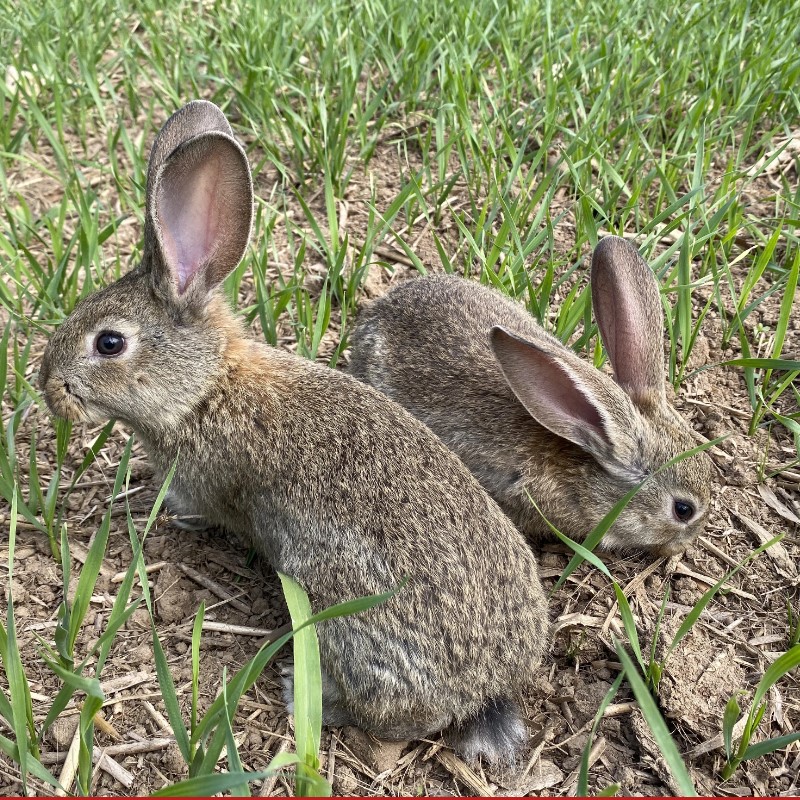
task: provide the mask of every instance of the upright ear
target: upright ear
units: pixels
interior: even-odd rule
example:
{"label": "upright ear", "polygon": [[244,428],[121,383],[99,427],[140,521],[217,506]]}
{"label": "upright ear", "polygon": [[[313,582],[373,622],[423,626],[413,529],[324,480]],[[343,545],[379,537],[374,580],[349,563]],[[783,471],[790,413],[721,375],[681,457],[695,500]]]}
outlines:
{"label": "upright ear", "polygon": [[619,396],[615,404],[614,395],[625,396],[611,381],[605,381],[597,370],[575,358],[566,358],[513,335],[501,327],[493,327],[490,334],[491,345],[507,382],[518,399],[535,420],[553,433],[583,448],[604,465],[616,460],[615,449],[621,438],[618,433],[618,425],[610,409],[619,403]]}
{"label": "upright ear", "polygon": [[[249,241],[253,212],[253,196],[251,176],[246,156],[234,139],[225,131],[209,130],[180,140],[179,144],[162,158],[162,134],[154,147],[155,157],[162,159],[160,165],[151,165],[148,180],[146,248],[149,252],[150,269],[155,284],[175,300],[184,296],[204,301],[209,291],[219,284],[240,261]],[[190,128],[181,122],[173,122],[177,114],[164,126],[167,133],[179,123],[184,132]],[[200,118],[208,120],[210,112],[202,111]]]}
{"label": "upright ear", "polygon": [[150,153],[147,178],[147,198],[151,197],[155,177],[169,155],[182,143],[197,136],[202,133],[217,132],[232,136],[232,130],[223,112],[213,103],[203,100],[196,100],[190,102],[175,112],[164,124],[155,139]]}
{"label": "upright ear", "polygon": [[638,408],[646,409],[665,402],[665,363],[663,351],[664,318],[658,284],[652,271],[640,256],[635,246],[622,238],[611,236],[599,241],[592,258],[591,275],[592,302],[602,339],[609,356],[617,381]]}

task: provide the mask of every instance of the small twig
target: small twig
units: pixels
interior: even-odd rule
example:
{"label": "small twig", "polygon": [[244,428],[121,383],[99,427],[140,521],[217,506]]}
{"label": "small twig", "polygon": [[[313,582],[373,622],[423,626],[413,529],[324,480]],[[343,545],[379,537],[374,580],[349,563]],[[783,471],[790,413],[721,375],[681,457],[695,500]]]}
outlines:
{"label": "small twig", "polygon": [[244,626],[234,625],[212,621],[204,621],[202,628],[204,630],[240,635],[260,637],[265,637],[265,642],[275,641],[286,633],[292,629],[288,624],[275,629],[263,629]]}
{"label": "small twig", "polygon": [[488,785],[469,767],[460,759],[447,749],[441,749],[436,753],[436,757],[445,768],[458,780],[468,786],[471,791],[475,792],[476,796],[489,797],[494,796]]}
{"label": "small twig", "polygon": [[551,628],[551,635],[554,636],[561,630],[565,628],[579,627],[583,629],[589,627],[593,627],[597,628],[601,626],[602,622],[601,618],[577,612],[573,612],[559,617],[555,622]]}
{"label": "small twig", "polygon": [[[724,744],[723,734],[721,732],[705,742],[700,744],[685,754],[685,758],[689,759],[693,759],[722,747]],[[745,715],[734,725],[732,733],[732,741],[736,741],[740,738],[747,721],[747,716]]]}
{"label": "small twig", "polygon": [[95,760],[98,768],[106,772],[127,789],[128,789],[134,784],[134,776],[116,761],[108,755],[105,749],[94,755],[93,760]]}
{"label": "small twig", "polygon": [[[266,797],[271,796],[273,790],[279,776],[279,772],[277,770],[274,774],[264,780],[258,795],[260,797]],[[277,749],[274,757],[276,757],[288,749],[288,739],[283,739]]]}
{"label": "small twig", "polygon": [[[603,754],[606,748],[606,740],[601,735],[593,745],[588,758],[588,765],[590,769]],[[570,787],[566,796],[574,797],[577,793],[577,783],[580,772],[580,766],[571,773],[564,784]]]}
{"label": "small twig", "polygon": [[334,770],[337,742],[338,740],[335,734],[331,736],[329,749],[327,756],[326,775],[328,783],[332,786]]}
{"label": "small twig", "polygon": [[156,751],[165,749],[175,741],[174,737],[160,737],[141,741],[109,746],[104,751],[109,755],[130,755]]}
{"label": "small twig", "polygon": [[210,591],[219,598],[230,605],[234,608],[246,614],[250,614],[252,610],[250,606],[230,595],[228,591],[219,584],[185,564],[180,563],[176,566],[188,577],[197,583]]}
{"label": "small twig", "polygon": [[625,703],[613,704],[608,705],[604,711],[603,717],[606,718],[627,714],[632,712],[638,708],[638,703],[634,702],[623,702]]}
{"label": "small twig", "polygon": [[782,465],[769,465],[768,470],[777,474],[784,480],[796,483],[800,483],[800,472],[784,469]]}
{"label": "small twig", "polygon": [[[166,566],[169,562],[165,561],[160,561],[146,566],[145,571],[147,575],[160,570]],[[111,583],[121,583],[127,574],[127,570],[116,573],[111,579]]]}
{"label": "small twig", "polygon": [[[623,589],[623,593],[626,598],[641,585],[666,561],[663,556],[648,566],[628,583]],[[618,612],[618,602],[615,600],[601,628],[601,635],[605,637],[612,620]]]}
{"label": "small twig", "polygon": [[[74,540],[70,540],[70,556],[82,564],[85,564],[88,557],[89,549]],[[100,573],[102,576],[107,578],[113,575],[113,571],[102,561],[100,565]]]}
{"label": "small twig", "polygon": [[743,419],[750,419],[752,414],[717,402],[712,403],[692,398],[685,397],[682,401],[702,408],[705,410],[722,410],[733,416]]}
{"label": "small twig", "polygon": [[114,497],[109,496],[106,500],[106,504],[111,504],[127,497],[130,497],[144,490],[147,486],[136,486],[122,491]]}
{"label": "small twig", "polygon": [[[693,579],[701,583],[711,586],[716,584],[717,580],[693,571],[681,563],[676,565],[675,570],[676,573]],[[752,594],[738,589],[734,587],[726,586],[725,591],[745,598],[757,602],[757,598]]]}
{"label": "small twig", "polygon": [[142,704],[146,710],[163,732],[169,735],[173,735],[174,733],[169,722],[149,701],[145,700]]}
{"label": "small twig", "polygon": [[[175,741],[174,737],[164,737],[113,745],[103,750],[108,756],[125,755],[134,755],[164,749]],[[65,762],[65,770],[67,766],[66,762],[69,758],[70,753],[68,750],[66,757],[64,753],[43,753],[40,759],[41,763],[46,766]],[[72,750],[72,744],[69,749]]]}
{"label": "small twig", "polygon": [[545,746],[547,739],[543,737],[540,743],[535,747],[530,757],[526,767],[522,774],[523,778],[527,777],[540,758]]}
{"label": "small twig", "polygon": [[[59,777],[60,788],[55,789],[55,795],[63,797],[69,793],[77,771],[80,745],[80,723],[76,728]],[[46,763],[43,758],[41,763]]]}
{"label": "small twig", "polygon": [[[732,558],[706,538],[702,536],[700,536],[697,541],[707,550],[721,560],[729,565],[734,567],[738,566],[738,562]],[[746,575],[749,571],[746,567],[742,567],[741,569]]]}

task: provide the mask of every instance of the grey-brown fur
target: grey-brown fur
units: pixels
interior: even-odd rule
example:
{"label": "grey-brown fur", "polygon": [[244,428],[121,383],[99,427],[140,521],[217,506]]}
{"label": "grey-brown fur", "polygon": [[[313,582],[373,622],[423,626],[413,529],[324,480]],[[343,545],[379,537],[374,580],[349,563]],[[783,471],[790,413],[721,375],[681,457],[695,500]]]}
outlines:
{"label": "grey-brown fur", "polygon": [[[139,268],[81,303],[50,339],[39,375],[51,411],[76,421],[118,417],[137,431],[157,468],[163,473],[178,459],[169,499],[173,508],[238,533],[307,590],[317,611],[337,602],[394,588],[407,578],[407,585],[390,601],[360,615],[327,621],[318,626],[325,689],[324,716],[332,724],[354,723],[384,738],[416,738],[446,729],[468,758],[513,759],[525,732],[514,698],[532,681],[547,644],[547,610],[534,559],[520,534],[455,456],[415,418],[381,394],[350,377],[250,340],[216,288],[227,270],[239,260],[249,238],[251,188],[245,155],[219,123],[220,112],[209,104],[190,104],[167,124],[172,149],[166,154],[157,139],[158,177],[149,181],[145,257]],[[96,337],[101,329],[123,333],[127,347],[118,357],[99,356]],[[184,237],[182,225],[199,236]]]}
{"label": "grey-brown fur", "polygon": [[[480,284],[452,275],[405,281],[363,311],[352,338],[351,374],[386,393],[430,427],[457,454],[522,531],[534,542],[552,533],[528,497],[533,499],[551,523],[571,537],[584,538],[627,491],[675,456],[697,446],[690,429],[666,400],[662,344],[663,316],[656,279],[631,244],[612,236],[600,242],[594,255],[592,277],[595,313],[619,383],[587,364],[534,321],[521,305]],[[702,528],[708,507],[711,472],[709,456],[703,453],[678,463],[647,482],[622,513],[603,541],[605,548],[650,550],[666,553],[681,551]],[[689,499],[698,509],[688,525],[673,516],[673,499]],[[590,422],[574,423],[564,406],[581,406],[576,413]]]}

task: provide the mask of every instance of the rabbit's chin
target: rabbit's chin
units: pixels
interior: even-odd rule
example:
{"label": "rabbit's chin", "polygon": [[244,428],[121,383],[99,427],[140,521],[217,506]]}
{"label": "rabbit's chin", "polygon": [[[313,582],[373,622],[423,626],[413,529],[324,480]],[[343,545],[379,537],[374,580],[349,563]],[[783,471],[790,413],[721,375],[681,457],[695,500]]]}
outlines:
{"label": "rabbit's chin", "polygon": [[648,552],[658,557],[669,557],[682,554],[690,547],[696,536],[676,533],[675,537],[671,539],[656,539],[650,535],[632,532],[617,532],[613,528],[603,538],[596,548],[598,552],[613,553],[620,555],[626,555],[638,552]]}
{"label": "rabbit's chin", "polygon": [[694,538],[691,540],[679,540],[661,545],[661,546],[654,548],[656,555],[664,557],[671,557],[681,555],[692,545]]}

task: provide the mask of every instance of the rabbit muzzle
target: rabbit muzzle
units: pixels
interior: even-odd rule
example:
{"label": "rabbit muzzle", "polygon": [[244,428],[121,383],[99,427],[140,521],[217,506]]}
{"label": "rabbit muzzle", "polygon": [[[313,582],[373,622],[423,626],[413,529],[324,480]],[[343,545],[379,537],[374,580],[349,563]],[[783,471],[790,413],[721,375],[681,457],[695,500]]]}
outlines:
{"label": "rabbit muzzle", "polygon": [[47,367],[45,362],[40,373],[40,385],[43,391],[46,403],[50,411],[56,416],[72,422],[89,420],[90,416],[87,411],[85,398],[80,387],[75,386],[56,372],[51,372]]}

